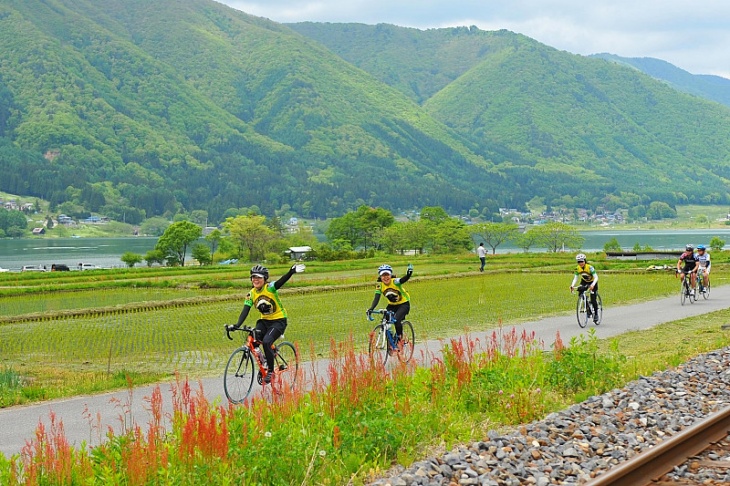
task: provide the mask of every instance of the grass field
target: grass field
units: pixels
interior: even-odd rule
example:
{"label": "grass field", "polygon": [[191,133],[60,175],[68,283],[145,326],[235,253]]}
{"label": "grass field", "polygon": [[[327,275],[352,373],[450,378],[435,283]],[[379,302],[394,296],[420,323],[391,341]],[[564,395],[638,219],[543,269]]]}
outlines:
{"label": "grass field", "polygon": [[[180,372],[193,376],[219,374],[234,344],[225,337],[223,325],[236,322],[247,287],[247,266],[222,270],[191,267],[187,269],[138,269],[109,272],[80,272],[75,275],[38,274],[30,276],[18,275],[1,280],[0,353],[3,368],[19,372],[23,387],[0,393],[0,406],[103,390],[125,385],[119,377],[132,376],[137,383],[153,381]],[[415,325],[418,340],[452,336],[467,330],[483,330],[572,311],[575,297],[568,292],[573,267],[572,254],[522,254],[490,257],[488,272],[477,273],[478,264],[472,256],[414,258],[415,276],[406,286],[412,297],[412,310],[409,319]],[[363,350],[373,324],[364,317],[373,297],[374,271],[380,260],[309,264],[306,273],[294,276],[280,292],[290,317],[286,338],[320,357],[328,352],[331,338],[338,342],[352,339],[356,347]],[[645,272],[646,262],[609,262],[597,254],[592,259],[601,273],[601,294],[606,307],[674,294],[677,284],[671,272]],[[273,279],[288,267],[272,267]],[[396,269],[405,268],[406,259],[393,262]],[[118,286],[134,280],[136,286]]]}

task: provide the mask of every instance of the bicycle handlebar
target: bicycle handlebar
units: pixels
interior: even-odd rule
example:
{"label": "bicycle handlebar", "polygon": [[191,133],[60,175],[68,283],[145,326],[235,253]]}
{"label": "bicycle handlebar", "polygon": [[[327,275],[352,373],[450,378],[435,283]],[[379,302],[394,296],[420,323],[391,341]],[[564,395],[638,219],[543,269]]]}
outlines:
{"label": "bicycle handlebar", "polygon": [[391,314],[389,315],[394,315],[395,313],[394,311],[386,309],[374,309],[374,310],[367,312],[367,316],[370,321],[374,321],[374,319],[370,316],[373,314],[377,314],[386,315]]}
{"label": "bicycle handlebar", "polygon": [[232,338],[230,332],[242,331],[250,333],[253,333],[254,329],[248,326],[243,326],[239,328],[230,329],[228,325],[226,325],[225,328],[227,336],[229,340],[233,340],[233,336]]}

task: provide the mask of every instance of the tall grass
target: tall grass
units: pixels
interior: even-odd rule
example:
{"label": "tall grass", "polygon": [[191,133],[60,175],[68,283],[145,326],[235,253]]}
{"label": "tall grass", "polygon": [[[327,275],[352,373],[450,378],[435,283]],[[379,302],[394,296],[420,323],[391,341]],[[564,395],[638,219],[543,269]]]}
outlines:
{"label": "tall grass", "polygon": [[[307,392],[302,386],[293,391],[268,388],[241,407],[215,406],[207,402],[201,389],[193,390],[188,382],[177,382],[170,430],[165,429],[159,388],[148,399],[152,420],[144,427],[132,422],[119,436],[110,432],[105,443],[88,451],[72,449],[64,437],[63,424],[52,417],[50,431],[40,425],[35,438],[18,457],[0,463],[0,479],[5,485],[68,484],[272,484],[360,484],[373,479],[396,462],[410,462],[435,440],[449,445],[465,438],[485,438],[487,428],[534,420],[573,401],[574,394],[588,389],[574,383],[566,388],[557,377],[567,370],[553,365],[572,353],[573,365],[584,370],[594,393],[616,386],[623,378],[612,363],[614,356],[598,357],[592,335],[585,341],[571,343],[570,347],[556,346],[553,356],[547,356],[532,335],[498,330],[485,343],[469,339],[451,340],[441,360],[430,357],[434,365],[428,369],[400,366],[390,372],[356,351],[352,339],[342,343],[331,342],[330,363],[326,377],[311,376]],[[598,359],[609,366],[599,369],[586,364]]]}

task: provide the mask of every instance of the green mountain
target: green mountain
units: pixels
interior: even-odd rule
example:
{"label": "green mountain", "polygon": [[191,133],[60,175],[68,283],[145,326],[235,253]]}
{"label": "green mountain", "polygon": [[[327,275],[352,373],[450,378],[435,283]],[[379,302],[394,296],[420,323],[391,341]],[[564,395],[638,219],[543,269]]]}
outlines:
{"label": "green mountain", "polygon": [[[489,163],[472,152],[464,139],[424,113],[415,103],[313,42],[280,25],[248,15],[207,0],[164,0],[151,3],[144,0],[29,0],[0,4],[0,51],[4,60],[0,70],[0,113],[7,112],[3,132],[10,155],[0,161],[3,172],[13,175],[0,183],[7,192],[45,196],[58,203],[75,196],[94,209],[120,213],[127,206],[143,208],[147,216],[183,209],[207,209],[214,219],[230,208],[258,205],[267,215],[287,205],[303,216],[337,215],[364,203],[394,209],[438,205],[455,210],[471,207],[477,200],[508,191],[488,182],[475,189],[472,182],[489,175]],[[57,155],[49,162],[41,154]]]}
{"label": "green mountain", "polygon": [[[679,93],[638,71],[600,60],[571,55],[507,31],[484,32],[474,28],[419,30],[385,26],[352,26],[344,24],[307,24],[309,38],[299,26],[287,26],[250,16],[209,0],[5,0],[0,7],[0,191],[37,196],[135,222],[150,216],[204,208],[215,222],[230,208],[257,206],[266,214],[290,208],[302,217],[338,216],[365,203],[396,211],[437,205],[454,212],[503,206],[519,207],[537,195],[548,203],[586,206],[645,203],[654,198],[668,202],[729,202],[725,177],[730,177],[728,108]],[[338,48],[324,42],[336,31]]]}
{"label": "green mountain", "polygon": [[591,56],[633,67],[657,79],[665,82],[677,90],[705,98],[730,106],[730,79],[714,75],[692,74],[665,61],[653,58],[628,58],[606,53],[602,53]]}
{"label": "green mountain", "polygon": [[[690,202],[704,203],[728,201],[730,113],[727,108],[680,92],[630,67],[552,49],[524,36],[505,31],[485,32],[473,27],[421,30],[382,25],[301,23],[290,27],[321,42],[334,52],[421,103],[429,114],[478,145],[476,151],[495,163],[496,168],[515,191],[541,196],[551,203],[594,207],[600,204],[615,205],[617,197],[630,204],[647,199],[658,199],[672,204]],[[439,84],[428,85],[423,72],[449,73]],[[455,58],[443,53],[445,44],[457,54]],[[424,100],[417,94],[430,93]]]}

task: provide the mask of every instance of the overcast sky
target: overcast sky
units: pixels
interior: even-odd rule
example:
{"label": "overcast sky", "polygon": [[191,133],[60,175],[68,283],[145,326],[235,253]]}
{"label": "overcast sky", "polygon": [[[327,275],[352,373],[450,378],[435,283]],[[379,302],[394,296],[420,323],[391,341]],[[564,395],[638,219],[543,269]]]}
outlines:
{"label": "overcast sky", "polygon": [[626,57],[652,57],[667,61],[694,74],[715,74],[730,78],[730,0],[603,0],[386,0],[216,0],[242,11],[283,23],[308,21],[323,22],[354,22],[368,24],[386,23],[420,29],[474,25],[484,30],[504,29],[523,34],[550,46],[577,54],[610,53]]}

